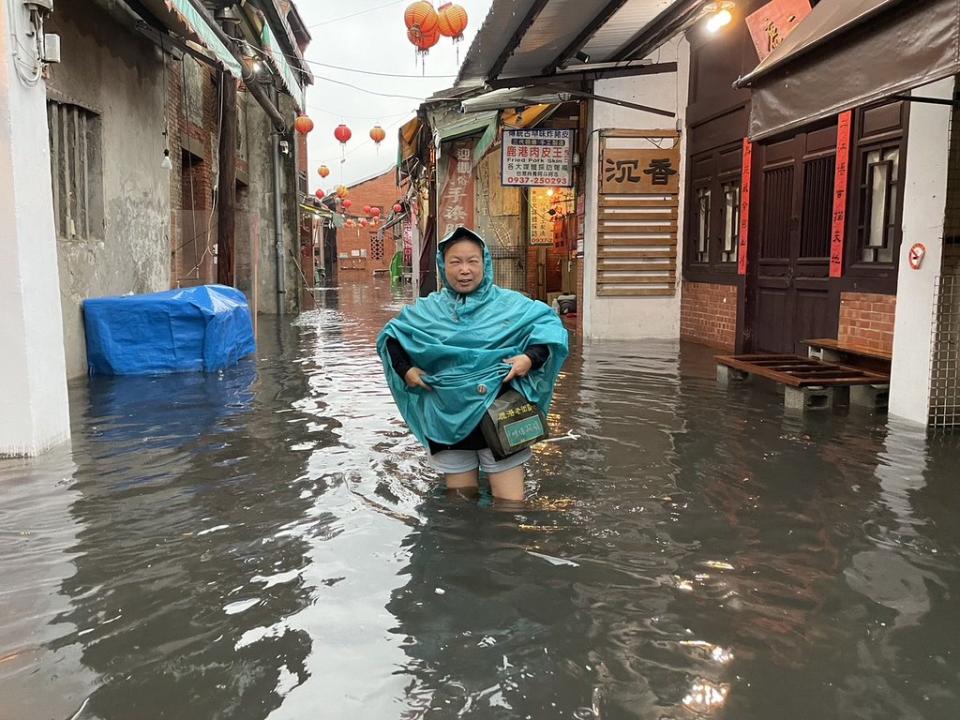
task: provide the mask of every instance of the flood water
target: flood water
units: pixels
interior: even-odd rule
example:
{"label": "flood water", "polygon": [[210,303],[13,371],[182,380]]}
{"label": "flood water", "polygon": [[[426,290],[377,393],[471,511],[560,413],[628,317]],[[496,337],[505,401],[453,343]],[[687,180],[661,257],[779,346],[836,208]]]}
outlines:
{"label": "flood water", "polygon": [[0,461],[0,719],[9,720],[247,719],[590,718],[880,719],[955,718],[960,714],[960,443],[859,412],[836,411],[805,417],[788,414],[774,390],[765,386],[717,388],[710,350],[667,343],[592,344],[574,352],[560,381],[551,423],[559,442],[540,446],[529,472],[530,507],[521,512],[499,512],[486,496],[479,503],[447,500],[392,405],[373,346],[376,333],[402,303],[385,285],[323,291],[319,309],[285,322],[260,320],[258,357],[218,376],[97,379],[72,385],[73,441],[37,461]]}

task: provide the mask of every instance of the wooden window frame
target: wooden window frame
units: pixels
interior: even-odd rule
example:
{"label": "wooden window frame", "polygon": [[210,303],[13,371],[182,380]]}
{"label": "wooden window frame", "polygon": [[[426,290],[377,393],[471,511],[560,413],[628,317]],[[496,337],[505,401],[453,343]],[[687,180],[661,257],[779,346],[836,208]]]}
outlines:
{"label": "wooden window frame", "polygon": [[[732,182],[740,183],[742,175],[742,161],[734,168],[721,169],[721,157],[742,148],[742,140],[692,155],[687,158],[688,176],[686,186],[688,201],[684,226],[683,279],[693,282],[731,284],[738,281],[738,263],[736,258],[730,261],[723,261],[723,211],[725,206],[723,192],[724,186]],[[699,215],[698,192],[702,189],[708,189],[711,194],[711,215],[708,248],[709,261],[705,263],[698,259],[699,237]],[[709,159],[712,164],[712,171],[709,177],[694,177],[696,164]]]}
{"label": "wooden window frame", "polygon": [[[858,109],[855,114],[848,195],[849,199],[844,253],[845,263],[841,289],[847,291],[887,294],[896,294],[899,268],[899,259],[902,242],[902,224],[907,166],[907,140],[909,121],[909,103],[901,103],[901,126],[870,134],[865,133],[865,117],[867,113],[888,104],[882,103]],[[860,231],[860,216],[865,201],[860,187],[865,177],[868,156],[872,151],[895,147],[899,149],[899,168],[896,203],[891,209],[896,214],[887,224],[893,234],[891,263],[869,263],[862,260],[862,237]]]}

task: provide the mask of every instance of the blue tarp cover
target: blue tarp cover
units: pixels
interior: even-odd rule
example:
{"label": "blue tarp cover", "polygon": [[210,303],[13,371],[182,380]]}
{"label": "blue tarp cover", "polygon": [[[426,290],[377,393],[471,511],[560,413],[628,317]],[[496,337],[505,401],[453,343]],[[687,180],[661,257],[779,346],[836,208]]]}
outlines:
{"label": "blue tarp cover", "polygon": [[136,375],[184,372],[212,372],[229,366],[256,350],[251,316],[244,293],[234,288],[217,285],[209,285],[150,294],[87,299],[83,304],[89,374]]}

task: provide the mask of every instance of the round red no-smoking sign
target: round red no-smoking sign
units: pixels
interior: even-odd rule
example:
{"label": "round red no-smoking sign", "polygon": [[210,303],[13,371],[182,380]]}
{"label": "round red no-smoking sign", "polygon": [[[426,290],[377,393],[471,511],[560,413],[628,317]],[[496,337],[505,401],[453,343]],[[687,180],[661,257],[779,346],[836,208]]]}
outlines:
{"label": "round red no-smoking sign", "polygon": [[921,266],[927,249],[923,243],[916,243],[910,248],[908,257],[910,266],[913,270],[918,270]]}

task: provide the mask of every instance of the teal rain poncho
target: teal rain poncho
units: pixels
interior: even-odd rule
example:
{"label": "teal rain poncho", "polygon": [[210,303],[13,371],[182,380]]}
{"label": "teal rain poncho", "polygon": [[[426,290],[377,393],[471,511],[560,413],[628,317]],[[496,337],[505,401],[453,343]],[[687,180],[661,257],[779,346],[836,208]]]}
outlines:
{"label": "teal rain poncho", "polygon": [[[402,416],[413,433],[425,447],[429,439],[444,445],[452,445],[462,440],[478,426],[484,413],[495,400],[510,367],[503,360],[522,353],[531,345],[547,345],[550,355],[543,367],[511,382],[512,386],[546,413],[550,406],[556,380],[568,353],[568,335],[558,315],[546,305],[494,284],[492,258],[481,238],[468,230],[459,227],[438,245],[437,263],[444,288],[406,308],[384,328],[378,339],[377,345],[390,389]],[[452,240],[467,235],[483,244],[484,278],[478,289],[468,295],[461,295],[452,289],[446,279],[443,250]],[[413,364],[425,372],[424,380],[433,390],[410,389],[393,369],[386,345],[390,337],[396,339],[408,354]]]}

